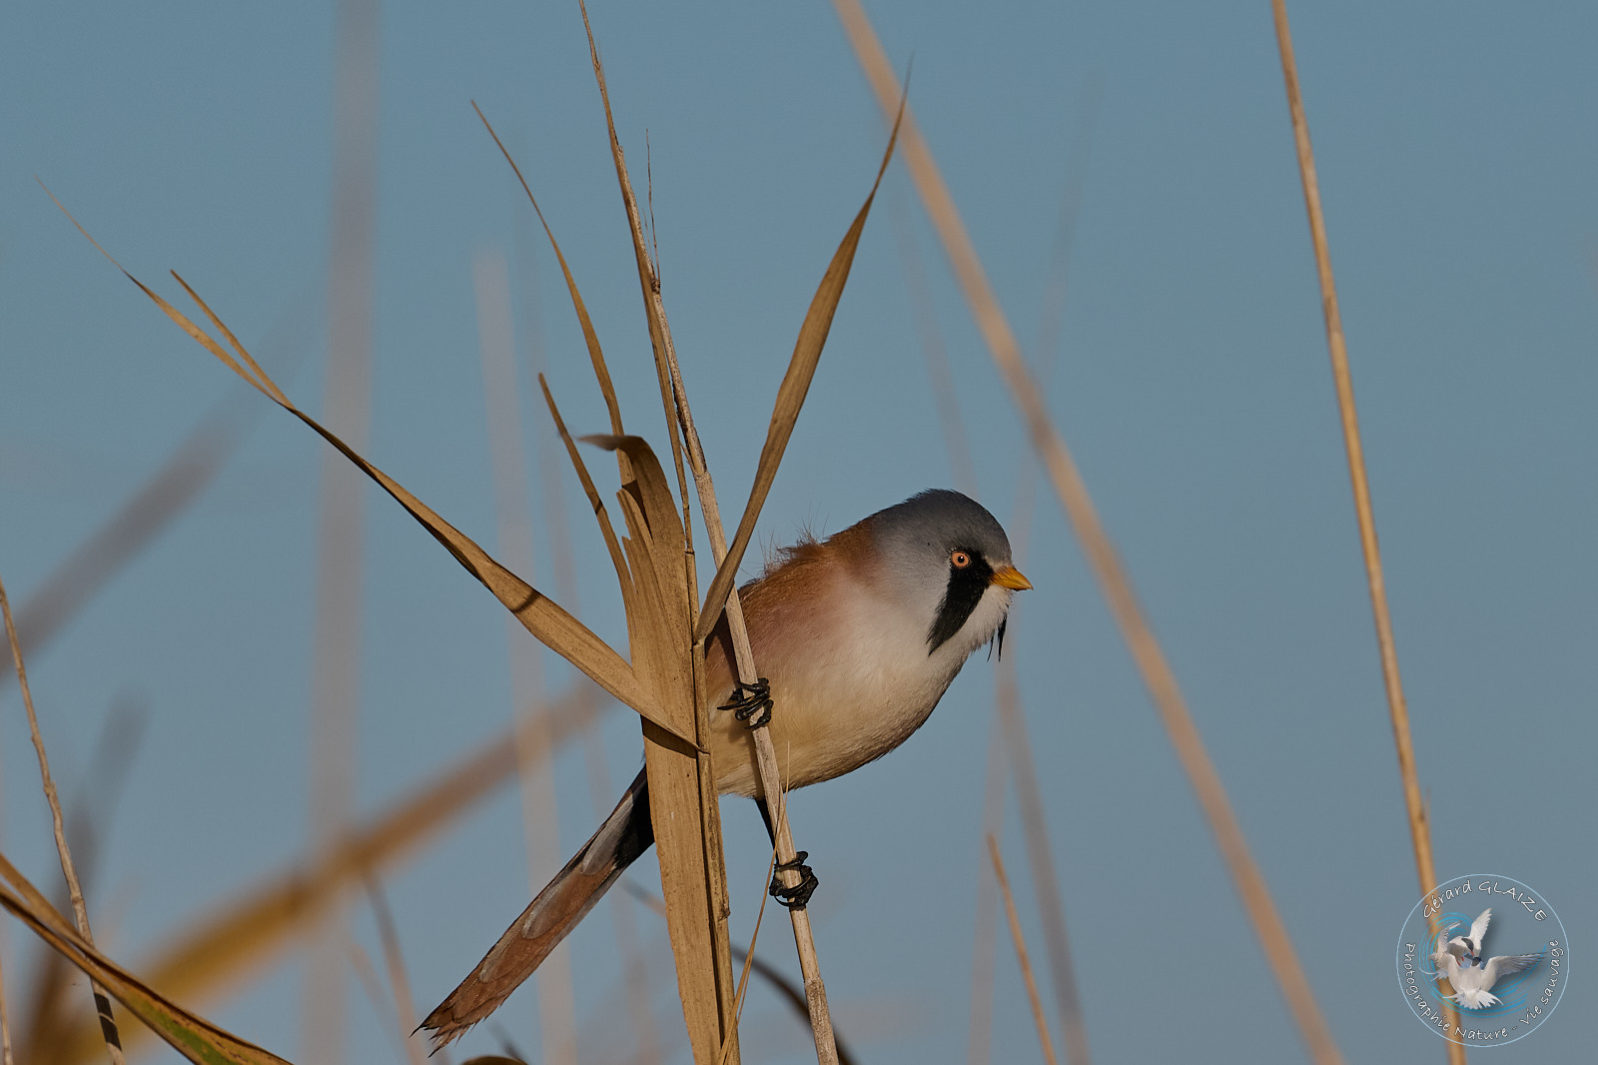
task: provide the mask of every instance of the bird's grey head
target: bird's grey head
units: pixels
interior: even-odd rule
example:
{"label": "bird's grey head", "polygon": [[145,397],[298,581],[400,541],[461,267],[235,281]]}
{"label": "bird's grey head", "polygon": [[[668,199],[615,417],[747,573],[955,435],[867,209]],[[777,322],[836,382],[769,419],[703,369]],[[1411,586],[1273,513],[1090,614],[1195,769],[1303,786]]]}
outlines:
{"label": "bird's grey head", "polygon": [[935,489],[923,492],[868,518],[891,593],[927,619],[928,654],[953,646],[961,658],[991,638],[1002,639],[1004,620],[1013,591],[1032,586],[1013,566],[1008,538],[996,519],[978,503],[956,491]]}

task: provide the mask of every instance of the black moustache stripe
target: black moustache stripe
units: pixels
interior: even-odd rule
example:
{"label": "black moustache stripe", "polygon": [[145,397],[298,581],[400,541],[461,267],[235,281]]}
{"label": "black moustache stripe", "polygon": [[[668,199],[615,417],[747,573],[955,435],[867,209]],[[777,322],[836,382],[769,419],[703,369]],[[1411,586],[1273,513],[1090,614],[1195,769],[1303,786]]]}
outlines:
{"label": "black moustache stripe", "polygon": [[962,569],[950,564],[947,586],[928,636],[929,655],[959,631],[975,609],[989,585],[994,571],[985,558],[973,551],[967,551],[971,558],[970,564]]}

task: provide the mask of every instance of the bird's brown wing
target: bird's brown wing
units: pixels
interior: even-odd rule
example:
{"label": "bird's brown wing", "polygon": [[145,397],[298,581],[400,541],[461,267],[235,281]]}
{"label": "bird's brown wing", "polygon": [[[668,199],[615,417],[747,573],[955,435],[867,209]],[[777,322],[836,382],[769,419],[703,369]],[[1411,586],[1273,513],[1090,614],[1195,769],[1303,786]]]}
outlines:
{"label": "bird's brown wing", "polygon": [[605,822],[497,941],[469,975],[428,1016],[420,1028],[430,1029],[434,1050],[447,1044],[498,1008],[520,984],[524,982],[609,889],[631,863],[654,843],[644,772],[640,772]]}

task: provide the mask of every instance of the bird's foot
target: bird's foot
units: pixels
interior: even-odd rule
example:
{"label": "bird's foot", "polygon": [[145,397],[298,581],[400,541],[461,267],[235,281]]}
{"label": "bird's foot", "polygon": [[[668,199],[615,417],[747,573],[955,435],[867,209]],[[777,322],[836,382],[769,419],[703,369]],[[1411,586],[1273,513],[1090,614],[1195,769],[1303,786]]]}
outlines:
{"label": "bird's foot", "polygon": [[[769,894],[782,905],[789,909],[804,909],[820,881],[811,868],[805,862],[808,857],[808,851],[799,850],[791,862],[777,863],[774,867],[774,874],[769,887]],[[790,887],[783,883],[782,872],[795,871],[800,875],[800,882]]]}
{"label": "bird's foot", "polygon": [[736,718],[752,729],[760,728],[769,723],[774,702],[770,694],[770,685],[767,678],[761,677],[751,684],[736,681],[733,697],[728,703],[722,704],[717,709],[733,711]]}

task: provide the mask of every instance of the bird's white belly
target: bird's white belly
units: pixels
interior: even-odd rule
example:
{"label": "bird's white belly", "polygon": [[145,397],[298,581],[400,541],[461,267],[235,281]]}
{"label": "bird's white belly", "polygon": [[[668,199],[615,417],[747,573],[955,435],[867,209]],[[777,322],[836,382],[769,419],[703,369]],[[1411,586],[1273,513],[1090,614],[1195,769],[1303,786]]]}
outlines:
{"label": "bird's white belly", "polygon": [[[803,655],[775,653],[756,660],[761,672],[769,676],[774,701],[770,729],[784,785],[802,787],[846,773],[889,752],[925,722],[962,663],[965,654],[928,653],[925,632],[908,625],[883,624],[881,613],[861,604],[862,624],[831,625],[826,632],[806,633],[806,651]],[[748,727],[727,710],[712,709],[713,756],[721,792],[743,795],[757,795],[759,788]],[[855,634],[846,641],[839,633]]]}

